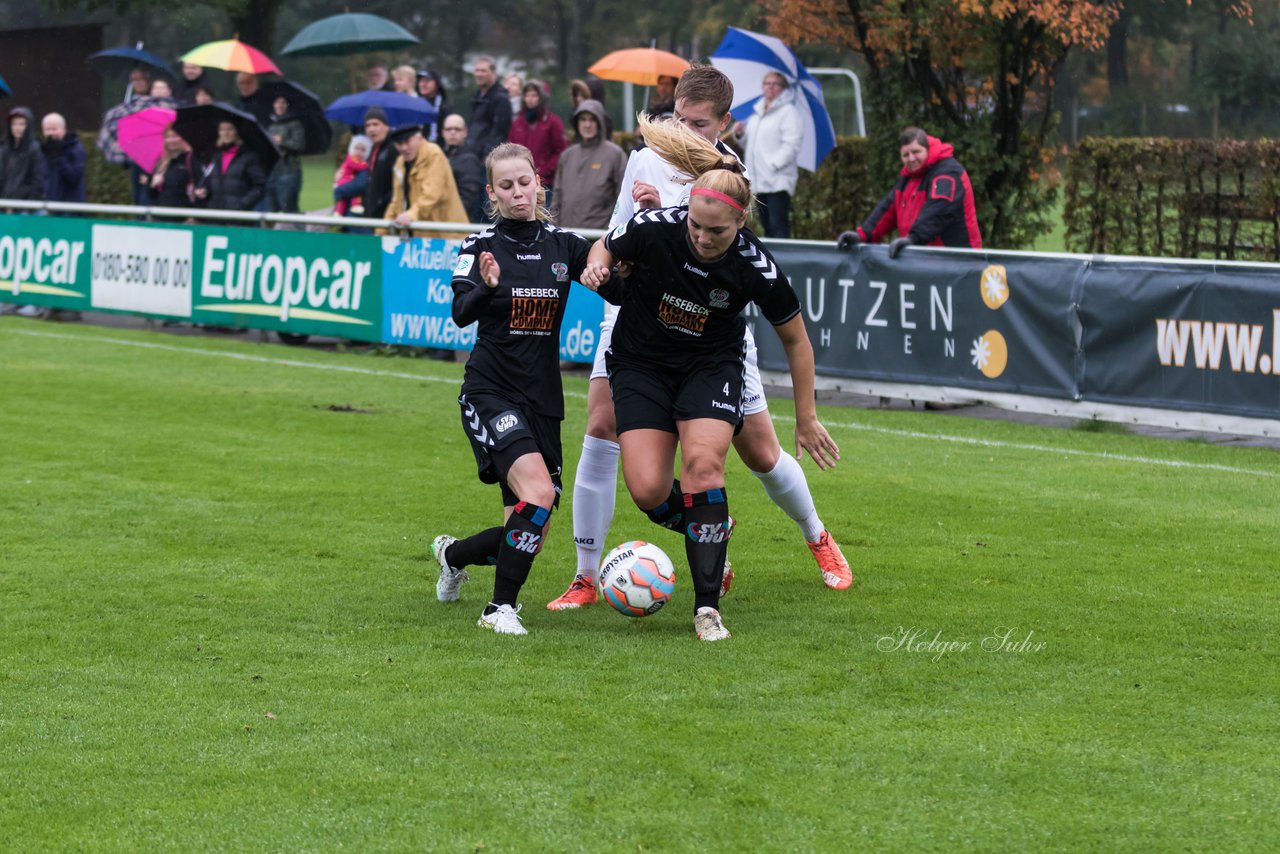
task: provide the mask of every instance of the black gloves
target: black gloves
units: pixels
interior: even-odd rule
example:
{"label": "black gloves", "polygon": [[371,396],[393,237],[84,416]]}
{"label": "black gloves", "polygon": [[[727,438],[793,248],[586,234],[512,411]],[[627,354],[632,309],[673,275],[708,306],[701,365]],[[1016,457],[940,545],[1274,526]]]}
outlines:
{"label": "black gloves", "polygon": [[888,255],[890,259],[895,259],[904,247],[911,245],[913,241],[908,237],[901,237],[891,242],[888,247]]}
{"label": "black gloves", "polygon": [[842,250],[849,250],[854,248],[863,242],[857,231],[845,231],[840,234],[837,240],[837,249]]}

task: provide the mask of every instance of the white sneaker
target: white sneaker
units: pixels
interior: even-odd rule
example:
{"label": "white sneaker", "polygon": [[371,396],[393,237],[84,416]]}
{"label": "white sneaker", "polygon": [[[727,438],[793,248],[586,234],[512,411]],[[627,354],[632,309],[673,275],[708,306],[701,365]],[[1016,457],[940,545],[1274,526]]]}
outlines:
{"label": "white sneaker", "polygon": [[436,589],[437,597],[440,602],[458,601],[460,585],[469,579],[469,574],[463,569],[455,569],[448,564],[445,559],[445,552],[448,546],[456,542],[456,538],[449,535],[440,535],[435,538],[432,544],[432,552],[440,567],[440,573]]}
{"label": "white sneaker", "polygon": [[727,639],[731,636],[729,632],[722,623],[719,611],[708,606],[698,608],[694,618],[694,624],[695,632],[699,640],[708,641],[717,641]]}
{"label": "white sneaker", "polygon": [[32,318],[42,318],[45,313],[44,307],[33,305],[23,305],[17,309],[16,314],[23,317]]}
{"label": "white sneaker", "polygon": [[528,635],[519,615],[521,605],[514,608],[510,605],[503,604],[490,614],[482,614],[477,623],[478,627],[490,629],[499,634],[516,635]]}

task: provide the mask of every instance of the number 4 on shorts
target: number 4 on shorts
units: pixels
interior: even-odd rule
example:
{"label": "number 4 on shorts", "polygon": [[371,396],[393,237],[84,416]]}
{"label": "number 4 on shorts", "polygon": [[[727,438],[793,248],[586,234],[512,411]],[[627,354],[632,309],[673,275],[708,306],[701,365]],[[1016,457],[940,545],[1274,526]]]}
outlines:
{"label": "number 4 on shorts", "polygon": [[729,383],[725,382],[723,389],[723,393],[727,398],[730,394]]}

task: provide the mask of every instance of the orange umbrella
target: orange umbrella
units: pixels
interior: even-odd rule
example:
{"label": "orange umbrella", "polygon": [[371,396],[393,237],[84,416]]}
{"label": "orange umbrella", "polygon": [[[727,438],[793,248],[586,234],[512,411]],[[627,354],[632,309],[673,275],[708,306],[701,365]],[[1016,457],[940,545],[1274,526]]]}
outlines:
{"label": "orange umbrella", "polygon": [[647,86],[654,86],[660,76],[680,77],[689,66],[688,61],[672,53],[654,48],[637,48],[615,51],[608,54],[589,67],[588,71],[601,79],[626,82]]}
{"label": "orange umbrella", "polygon": [[272,73],[283,76],[281,72],[269,57],[255,48],[236,39],[212,42],[199,46],[181,57],[181,61],[224,70],[257,74]]}

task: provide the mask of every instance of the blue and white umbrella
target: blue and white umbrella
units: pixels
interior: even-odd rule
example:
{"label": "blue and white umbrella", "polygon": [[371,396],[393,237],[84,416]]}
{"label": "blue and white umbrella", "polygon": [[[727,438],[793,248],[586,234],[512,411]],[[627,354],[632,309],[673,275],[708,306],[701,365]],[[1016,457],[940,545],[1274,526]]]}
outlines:
{"label": "blue and white umbrella", "polygon": [[822,86],[805,68],[787,45],[775,37],[730,27],[720,45],[710,57],[712,64],[723,72],[734,85],[735,96],[730,111],[737,120],[745,120],[752,115],[756,102],[763,98],[762,83],[764,75],[770,71],[781,72],[796,95],[795,103],[803,118],[803,138],[798,159],[798,166],[814,172],[835,145],[835,134],[831,119],[824,102]]}

